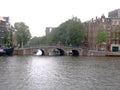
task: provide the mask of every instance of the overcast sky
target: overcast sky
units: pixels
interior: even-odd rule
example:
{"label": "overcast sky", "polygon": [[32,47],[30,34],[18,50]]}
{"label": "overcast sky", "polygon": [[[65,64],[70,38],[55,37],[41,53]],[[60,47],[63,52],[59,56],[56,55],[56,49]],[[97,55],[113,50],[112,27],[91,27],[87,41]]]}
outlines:
{"label": "overcast sky", "polygon": [[10,17],[10,21],[11,23],[18,22],[25,22],[25,24],[29,26],[32,36],[41,36],[45,35],[45,28],[48,27],[57,27],[63,22],[73,17],[74,16],[76,16],[81,19],[82,22],[89,20],[92,18],[94,18],[97,16],[99,17],[104,14],[107,18],[109,10],[110,11],[113,10],[120,8],[120,0],[0,0],[0,16],[8,16]]}

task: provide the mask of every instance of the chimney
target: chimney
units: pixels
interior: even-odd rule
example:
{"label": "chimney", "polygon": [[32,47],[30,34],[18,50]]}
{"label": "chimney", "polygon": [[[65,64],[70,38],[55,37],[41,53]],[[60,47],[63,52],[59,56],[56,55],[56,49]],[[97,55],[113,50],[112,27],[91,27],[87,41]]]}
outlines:
{"label": "chimney", "polygon": [[92,21],[93,23],[93,19],[92,17]]}
{"label": "chimney", "polygon": [[96,15],[96,21],[98,19]]}

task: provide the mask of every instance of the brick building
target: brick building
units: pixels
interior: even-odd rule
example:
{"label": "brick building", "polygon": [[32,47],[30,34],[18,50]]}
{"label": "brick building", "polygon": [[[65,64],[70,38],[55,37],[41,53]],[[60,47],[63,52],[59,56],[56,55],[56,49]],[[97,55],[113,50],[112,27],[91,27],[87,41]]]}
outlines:
{"label": "brick building", "polygon": [[1,17],[0,15],[0,45],[5,46],[12,43],[12,32],[14,28],[12,26],[9,21],[9,17]]}
{"label": "brick building", "polygon": [[[97,18],[96,16],[96,19],[94,19],[92,18],[91,20],[84,23],[86,32],[87,34],[86,35],[88,36],[86,36],[88,39],[88,48],[94,50],[98,50],[99,47],[98,46],[95,41],[95,38],[97,31],[98,30],[100,25],[102,24],[103,25],[105,30],[108,32],[109,36],[109,40],[101,46],[103,47],[101,48],[103,48],[105,49],[110,47],[108,46],[111,42],[110,38],[111,40],[111,19],[110,18],[106,18],[103,14],[103,16],[100,17],[102,18]],[[108,47],[106,47],[107,45]]]}
{"label": "brick building", "polygon": [[[120,51],[120,17],[115,17],[115,16],[114,14],[112,18],[112,14],[115,12],[113,11],[109,13],[109,16],[111,16],[106,18],[103,14],[100,18],[95,17],[97,18],[93,19],[93,17],[91,20],[84,22],[86,35],[88,43],[88,48],[91,50],[99,50],[99,49],[100,48],[100,50],[112,51]],[[101,46],[102,47],[98,47],[100,46],[98,45],[96,44],[95,39],[96,34],[98,29],[100,25],[103,25],[104,29],[107,31],[108,35],[109,38],[108,38],[107,42],[104,42]]]}
{"label": "brick building", "polygon": [[112,33],[111,42],[111,51],[120,51],[120,18],[111,18],[112,20],[112,30],[111,35]]}
{"label": "brick building", "polygon": [[46,27],[45,34],[46,32],[46,36],[50,34],[52,30],[56,29],[53,27]]}

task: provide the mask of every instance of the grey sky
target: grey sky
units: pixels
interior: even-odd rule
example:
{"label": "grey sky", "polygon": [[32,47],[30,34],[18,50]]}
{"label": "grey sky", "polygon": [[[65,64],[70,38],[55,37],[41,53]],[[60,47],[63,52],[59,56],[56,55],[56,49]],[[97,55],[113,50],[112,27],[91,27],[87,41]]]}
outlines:
{"label": "grey sky", "polygon": [[90,20],[91,18],[95,18],[96,16],[100,17],[103,13],[106,17],[108,13],[108,12],[112,10],[120,8],[120,1],[118,0],[0,0],[0,8],[1,14],[0,16],[9,16],[12,23],[17,22],[23,21],[24,22],[29,26],[32,36],[43,36],[45,33],[45,28],[48,27],[56,27],[60,25],[63,22],[71,18],[73,17],[71,16],[76,16],[81,19],[82,23],[84,21]]}

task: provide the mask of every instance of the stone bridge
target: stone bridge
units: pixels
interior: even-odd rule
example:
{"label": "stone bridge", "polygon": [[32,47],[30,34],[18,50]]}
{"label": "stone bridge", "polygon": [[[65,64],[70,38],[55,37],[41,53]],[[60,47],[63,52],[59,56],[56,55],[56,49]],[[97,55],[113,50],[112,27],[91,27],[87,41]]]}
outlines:
{"label": "stone bridge", "polygon": [[22,48],[16,48],[14,51],[14,55],[32,55],[38,52],[38,50],[42,52],[41,55],[44,56],[48,56],[51,51],[58,51],[59,52],[59,56],[69,55],[67,54],[71,55],[70,54],[73,56],[78,56],[83,54],[83,49],[78,47],[72,47],[58,46],[38,46],[40,47],[36,47]]}

